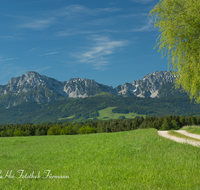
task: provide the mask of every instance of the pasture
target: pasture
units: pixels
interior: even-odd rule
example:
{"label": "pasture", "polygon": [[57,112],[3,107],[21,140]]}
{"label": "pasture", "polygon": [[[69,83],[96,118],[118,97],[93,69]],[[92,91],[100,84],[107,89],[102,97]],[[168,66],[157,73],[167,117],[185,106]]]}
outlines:
{"label": "pasture", "polygon": [[[162,190],[167,189],[200,189],[200,149],[187,144],[180,144],[158,136],[156,129],[139,129],[138,130],[112,133],[103,133],[84,135],[39,136],[0,138],[0,168],[1,172],[0,177],[0,189],[33,189],[49,190],[60,189],[86,189],[90,190],[97,189],[138,189],[136,190],[158,189]],[[48,170],[50,172],[48,178]]]}
{"label": "pasture", "polygon": [[133,119],[137,116],[138,116],[142,117],[141,116],[145,117],[145,115],[142,115],[131,112],[127,114],[121,113],[114,113],[111,111],[115,108],[118,108],[116,107],[108,107],[104,109],[98,111],[99,115],[100,116],[96,118],[100,120],[116,119],[120,118],[121,117]]}

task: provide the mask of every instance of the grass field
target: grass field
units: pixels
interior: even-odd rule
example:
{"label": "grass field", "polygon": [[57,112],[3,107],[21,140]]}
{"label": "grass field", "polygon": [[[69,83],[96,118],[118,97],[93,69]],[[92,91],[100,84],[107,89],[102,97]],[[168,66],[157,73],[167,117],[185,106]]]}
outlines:
{"label": "grass field", "polygon": [[75,117],[75,115],[74,115],[67,117],[63,118],[59,118],[58,120],[62,120],[71,119]]}
{"label": "grass field", "polygon": [[137,116],[143,116],[143,117],[146,115],[141,115],[131,112],[127,114],[119,113],[114,113],[111,111],[117,107],[108,107],[104,109],[97,111],[99,112],[99,116],[98,119],[103,120],[113,119],[117,119],[121,116],[124,116],[126,118],[130,118],[132,119],[136,117]]}
{"label": "grass field", "polygon": [[[86,190],[107,189],[128,189],[145,190],[184,189],[200,189],[200,149],[187,144],[180,144],[158,136],[156,129],[139,130],[114,133],[103,133],[87,135],[61,136],[44,136],[22,137],[16,137],[0,138],[0,168],[1,172],[0,177],[0,189],[34,189],[48,190],[61,189],[82,189]],[[20,173],[17,173],[18,170],[24,170],[28,177],[33,171],[36,177],[40,171],[40,177],[36,179],[24,177],[20,177]],[[47,177],[47,173],[43,172],[48,169],[53,176],[69,176],[69,178],[51,178]],[[6,173],[12,170],[11,177],[12,175],[16,178],[5,177]]]}
{"label": "grass field", "polygon": [[186,126],[182,128],[182,130],[186,130],[187,132],[196,134],[200,134],[200,126]]}
{"label": "grass field", "polygon": [[177,132],[173,130],[168,131],[169,134],[180,138],[184,138],[190,140],[200,141],[199,139],[197,139],[184,135]]}

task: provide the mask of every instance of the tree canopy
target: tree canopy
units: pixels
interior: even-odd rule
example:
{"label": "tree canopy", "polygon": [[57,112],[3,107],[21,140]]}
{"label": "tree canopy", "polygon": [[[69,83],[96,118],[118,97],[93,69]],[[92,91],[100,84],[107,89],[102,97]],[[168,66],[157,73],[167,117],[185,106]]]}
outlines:
{"label": "tree canopy", "polygon": [[155,19],[154,23],[154,27],[159,28],[159,32],[161,32],[158,38],[156,47],[158,47],[162,54],[166,55],[166,52],[168,55],[168,64],[172,66],[173,73],[176,75],[176,87],[182,87],[190,96],[190,100],[195,99],[197,103],[200,103],[200,0],[160,0],[158,4],[152,9],[149,15]]}

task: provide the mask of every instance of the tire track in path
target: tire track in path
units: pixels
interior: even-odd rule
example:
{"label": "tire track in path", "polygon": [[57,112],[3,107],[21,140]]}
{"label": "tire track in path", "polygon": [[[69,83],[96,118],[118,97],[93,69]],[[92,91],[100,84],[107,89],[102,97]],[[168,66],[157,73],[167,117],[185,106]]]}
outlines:
{"label": "tire track in path", "polygon": [[[200,147],[200,141],[190,140],[183,138],[181,138],[174,136],[168,134],[168,131],[158,131],[158,135],[163,136],[161,137],[167,138],[171,140],[173,140],[180,143],[186,143],[191,144],[191,145]],[[198,139],[200,139],[200,135],[192,134],[187,132],[183,130],[179,130],[181,131],[175,131],[186,136]]]}

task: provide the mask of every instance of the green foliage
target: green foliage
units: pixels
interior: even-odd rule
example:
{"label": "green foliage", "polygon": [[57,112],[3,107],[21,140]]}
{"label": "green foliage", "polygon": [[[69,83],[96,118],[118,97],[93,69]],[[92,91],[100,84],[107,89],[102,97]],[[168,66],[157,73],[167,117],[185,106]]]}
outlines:
{"label": "green foliage", "polygon": [[176,120],[172,120],[171,123],[173,129],[178,130],[180,127],[177,121]]}
{"label": "green foliage", "polygon": [[13,135],[13,129],[7,129],[6,132],[7,136],[12,137]]}
{"label": "green foliage", "polygon": [[24,131],[15,131],[14,134],[14,136],[24,136]]}
{"label": "green foliage", "polygon": [[159,98],[166,97],[174,96],[178,96],[187,95],[187,93],[183,93],[183,89],[181,88],[175,88],[174,84],[170,83],[165,83],[161,85],[158,92]]}
{"label": "green foliage", "polygon": [[79,134],[85,134],[96,133],[96,129],[89,127],[91,126],[87,126],[83,128],[80,128],[79,130]]}
{"label": "green foliage", "polygon": [[[84,121],[88,119],[108,119],[117,119],[121,116],[128,118],[134,118],[137,116],[147,115],[162,116],[173,114],[186,115],[200,115],[200,106],[190,102],[190,99],[186,96],[180,96],[178,97],[150,98],[126,97],[127,98],[117,97],[105,97],[93,97],[80,99],[64,98],[54,101],[47,103],[42,104],[38,104],[35,102],[28,102],[8,109],[0,108],[0,123],[35,123],[50,122],[63,121],[61,122],[70,121]],[[62,120],[58,119],[62,118]]]}
{"label": "green foliage", "polygon": [[64,129],[64,134],[67,135],[73,135],[77,134],[77,133],[73,126],[71,124],[70,126],[66,126]]}
{"label": "green foliage", "polygon": [[109,92],[102,92],[100,93],[95,95],[95,97],[99,97],[97,96],[104,97],[115,97],[115,95],[113,93]]}
{"label": "green foliage", "polygon": [[47,130],[47,135],[60,135],[61,133],[61,129],[57,124],[56,126],[50,127],[48,131]]}
{"label": "green foliage", "polygon": [[36,137],[37,136],[40,136],[45,135],[45,131],[44,130],[40,130],[39,127],[35,132]]}
{"label": "green foliage", "polygon": [[26,130],[24,133],[24,136],[31,136],[31,131],[30,130]]}
{"label": "green foliage", "polygon": [[2,136],[0,137],[7,137],[8,136],[6,132],[5,131],[1,131],[0,135]]}
{"label": "green foliage", "polygon": [[200,103],[200,74],[200,53],[199,49],[200,45],[200,0],[160,0],[158,4],[150,11],[150,16],[155,16],[154,26],[159,29],[160,34],[157,40],[157,45],[162,53],[162,55],[164,51],[168,53],[169,66],[171,64],[174,71],[174,73],[177,77],[176,84],[176,88],[182,86],[184,90],[190,94],[191,101],[194,98],[196,102]]}
{"label": "green foliage", "polygon": [[180,122],[183,127],[185,124],[185,117],[183,115],[180,119]]}
{"label": "green foliage", "polygon": [[161,127],[162,130],[170,130],[171,128],[171,122],[170,122],[166,119],[165,118]]}
{"label": "green foliage", "polygon": [[158,130],[167,130],[174,129],[178,130],[185,125],[200,125],[200,117],[189,116],[189,117],[174,115],[170,115],[163,117],[147,116],[135,117],[135,119],[123,119],[101,120],[95,120],[97,121],[90,120],[83,122],[73,122],[75,121],[67,122],[60,122],[62,121],[52,123],[50,122],[43,123],[41,124],[39,123],[35,125],[29,123],[23,124],[4,124],[0,125],[0,137],[25,136],[30,136],[53,135],[74,135],[79,134],[100,133],[104,133],[124,131],[128,131],[138,129],[154,128]]}

